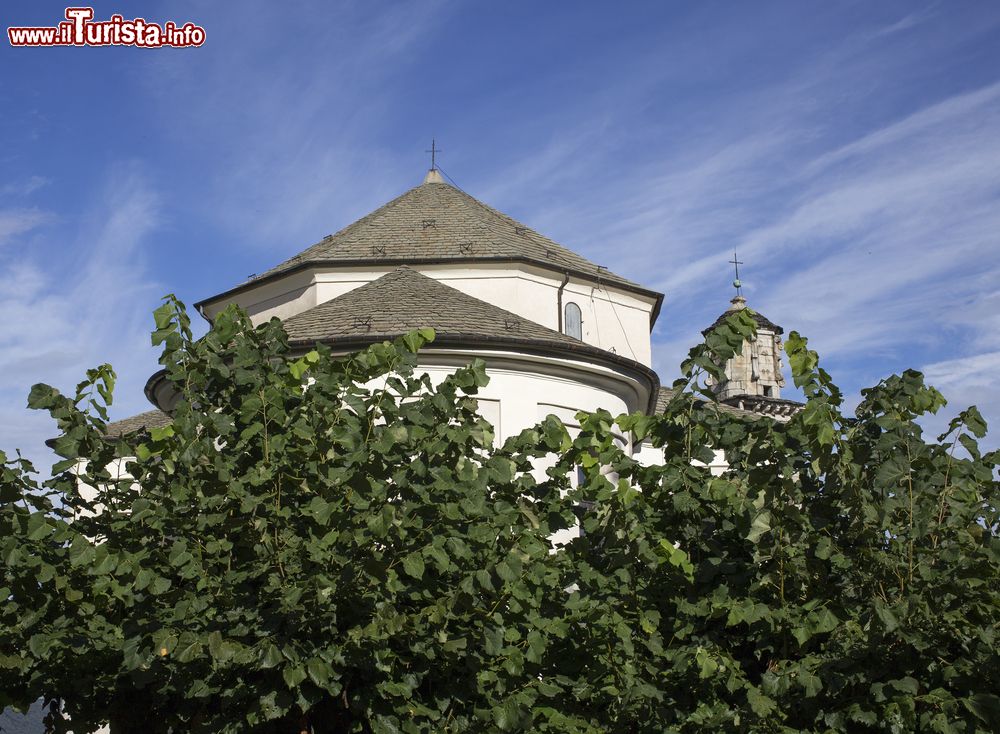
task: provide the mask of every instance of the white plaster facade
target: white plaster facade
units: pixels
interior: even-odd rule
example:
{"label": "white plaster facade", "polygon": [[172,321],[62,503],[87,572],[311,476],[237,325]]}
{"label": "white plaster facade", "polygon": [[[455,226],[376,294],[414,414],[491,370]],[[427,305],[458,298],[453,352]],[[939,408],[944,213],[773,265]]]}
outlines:
{"label": "white plaster facade", "polygon": [[[565,276],[557,271],[527,264],[513,263],[502,267],[492,264],[454,264],[412,265],[413,269],[473,297],[499,307],[554,330],[560,329],[560,296],[563,309],[567,303],[575,303],[582,311],[582,341],[651,366],[650,332],[652,315],[657,304],[656,299],[632,293],[601,282],[572,276],[564,283]],[[393,266],[367,267],[350,266],[342,268],[324,267],[296,273],[243,290],[230,299],[212,301],[202,306],[203,315],[211,319],[229,303],[235,303],[247,311],[254,322],[259,324],[273,317],[283,320],[347,293],[392,271]]]}

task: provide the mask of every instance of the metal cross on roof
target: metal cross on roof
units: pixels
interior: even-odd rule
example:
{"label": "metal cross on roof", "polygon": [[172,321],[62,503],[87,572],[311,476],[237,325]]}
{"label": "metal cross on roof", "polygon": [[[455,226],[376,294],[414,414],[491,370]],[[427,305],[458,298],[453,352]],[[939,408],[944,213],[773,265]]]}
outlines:
{"label": "metal cross on roof", "polygon": [[432,147],[424,151],[431,154],[431,170],[436,170],[436,154],[442,151],[436,147],[436,142],[434,138],[432,138]]}
{"label": "metal cross on roof", "polygon": [[737,292],[738,297],[741,295],[741,288],[742,284],[739,277],[739,265],[744,263],[738,260],[736,252],[734,249],[734,256],[733,260],[727,262],[734,264],[735,270],[735,280],[733,281],[733,285]]}

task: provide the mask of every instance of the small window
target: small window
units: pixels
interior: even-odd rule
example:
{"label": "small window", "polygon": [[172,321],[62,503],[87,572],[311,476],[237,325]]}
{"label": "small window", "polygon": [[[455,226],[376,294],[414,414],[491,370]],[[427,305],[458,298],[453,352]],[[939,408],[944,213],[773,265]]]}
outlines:
{"label": "small window", "polygon": [[564,315],[564,333],[578,340],[582,340],[582,313],[580,307],[572,302],[565,304]]}
{"label": "small window", "polygon": [[766,397],[772,397],[772,387],[770,386],[763,386],[763,395]]}

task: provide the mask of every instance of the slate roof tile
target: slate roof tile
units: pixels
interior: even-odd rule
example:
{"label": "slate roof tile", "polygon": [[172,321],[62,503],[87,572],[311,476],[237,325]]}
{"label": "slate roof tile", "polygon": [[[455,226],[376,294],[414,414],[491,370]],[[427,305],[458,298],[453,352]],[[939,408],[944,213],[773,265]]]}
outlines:
{"label": "slate roof tile", "polygon": [[[362,218],[232,290],[239,290],[257,282],[313,264],[416,264],[422,262],[449,262],[523,261],[558,270],[576,273],[610,285],[617,285],[652,295],[659,295],[594,263],[447,183],[426,182],[408,191]],[[226,294],[220,294],[202,302],[214,300]]]}
{"label": "slate roof tile", "polygon": [[168,425],[171,421],[170,416],[162,411],[158,410],[151,410],[117,421],[107,424],[105,434],[110,437],[118,437],[136,432],[143,429],[159,428]]}
{"label": "slate roof tile", "polygon": [[471,296],[407,267],[403,266],[377,279],[285,320],[284,326],[293,342],[309,342],[350,339],[376,340],[397,336],[419,328],[432,327],[441,336],[471,337],[492,340],[530,341],[554,347],[569,348],[575,351],[593,349],[578,340]]}
{"label": "slate roof tile", "polygon": [[[772,322],[766,317],[758,312],[753,311],[752,316],[757,325],[757,329],[768,329],[778,335],[783,334],[783,328]],[[703,330],[701,334],[706,335],[725,321],[730,316],[734,313],[734,310],[730,309],[721,314],[712,325]]]}
{"label": "slate roof tile", "polygon": [[[667,406],[674,394],[674,389],[661,386],[658,391],[656,402],[653,415],[662,415],[665,411]],[[734,415],[752,419],[761,418],[760,414],[722,403],[715,403],[716,407],[722,412],[728,413]],[[700,405],[704,405],[706,401],[700,399],[696,402]]]}

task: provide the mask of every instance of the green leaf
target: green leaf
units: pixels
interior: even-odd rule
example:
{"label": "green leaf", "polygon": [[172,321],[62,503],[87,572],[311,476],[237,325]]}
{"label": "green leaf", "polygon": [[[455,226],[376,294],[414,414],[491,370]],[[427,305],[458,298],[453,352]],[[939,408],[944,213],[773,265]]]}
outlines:
{"label": "green leaf", "polygon": [[261,668],[267,669],[276,667],[283,662],[284,659],[278,647],[272,643],[268,642],[264,644],[259,656]]}
{"label": "green leaf", "polygon": [[880,603],[876,603],[875,608],[877,615],[884,625],[886,632],[893,633],[899,626],[899,622],[893,611]]}
{"label": "green leaf", "polygon": [[820,678],[810,671],[806,670],[800,668],[798,672],[798,682],[802,687],[806,696],[810,698],[817,696],[823,688]]}
{"label": "green leaf", "polygon": [[986,436],[988,428],[985,420],[979,410],[976,406],[970,406],[960,415],[969,431],[977,438],[981,439]]}
{"label": "green leaf", "polygon": [[1000,696],[990,693],[979,692],[962,701],[966,708],[984,723],[992,724],[1000,720]]}
{"label": "green leaf", "polygon": [[179,663],[188,663],[200,657],[203,651],[203,646],[201,641],[193,634],[189,632],[184,632],[179,637],[175,648],[174,657]]}
{"label": "green leaf", "polygon": [[150,435],[153,440],[159,442],[174,435],[174,429],[172,425],[168,425],[163,427],[150,429]]}
{"label": "green leaf", "polygon": [[750,542],[757,542],[763,535],[771,530],[771,515],[770,511],[764,511],[757,514],[752,521],[749,532],[746,537]]}
{"label": "green leaf", "polygon": [[747,692],[747,699],[754,713],[763,718],[769,716],[777,710],[777,704],[775,700],[762,693],[756,687],[750,687]]}
{"label": "green leaf", "polygon": [[[306,672],[314,684],[321,688],[327,688],[329,685],[334,674],[332,667],[325,661],[320,658],[311,658],[306,664]],[[288,680],[286,677],[286,684]]]}
{"label": "green leaf", "polygon": [[286,686],[290,689],[295,689],[306,679],[307,675],[305,668],[299,664],[285,667],[282,671],[282,675]]}
{"label": "green leaf", "polygon": [[718,669],[718,664],[708,651],[700,647],[695,651],[695,659],[698,666],[699,677],[703,679],[712,677]]}
{"label": "green leaf", "polygon": [[419,553],[412,553],[403,559],[403,568],[406,573],[416,579],[422,579],[425,569],[425,565],[423,560]]}
{"label": "green leaf", "polygon": [[214,631],[208,635],[208,643],[209,653],[216,662],[221,663],[225,663],[231,660],[235,653],[234,646],[223,638],[220,632]]}
{"label": "green leaf", "polygon": [[902,678],[889,681],[889,685],[901,692],[916,696],[919,691],[919,683],[912,677],[907,676]]}
{"label": "green leaf", "polygon": [[683,571],[688,580],[693,580],[694,567],[687,553],[682,550],[673,543],[665,539],[659,539],[658,555],[665,561]]}

